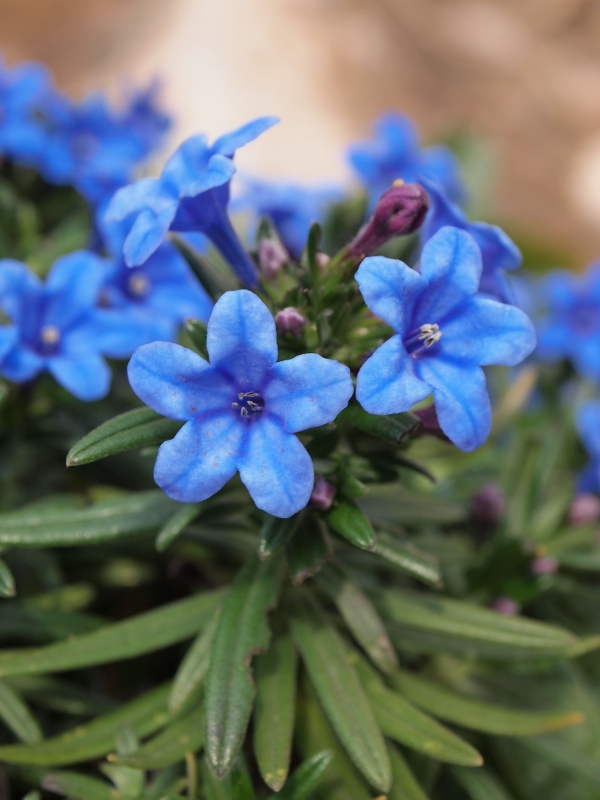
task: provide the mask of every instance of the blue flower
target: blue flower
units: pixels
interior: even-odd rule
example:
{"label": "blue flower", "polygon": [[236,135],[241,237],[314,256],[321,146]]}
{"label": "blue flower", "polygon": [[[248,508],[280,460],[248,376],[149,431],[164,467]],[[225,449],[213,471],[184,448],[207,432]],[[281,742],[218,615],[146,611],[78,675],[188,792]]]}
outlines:
{"label": "blue flower", "polygon": [[160,342],[144,345],[133,356],[129,365],[129,379],[134,392],[148,405],[162,415],[187,422],[174,438],[160,446],[154,473],[157,484],[171,497],[182,502],[194,502],[210,497],[238,472],[258,507],[275,516],[288,518],[308,504],[314,479],[312,460],[294,433],[332,421],[346,405],[354,390],[347,366],[314,354],[306,354],[278,363],[275,323],[268,309],[257,296],[246,290],[225,293],[216,304],[208,324],[207,346],[210,364],[193,352],[175,344]]}
{"label": "blue flower", "polygon": [[372,209],[383,192],[390,187],[396,179],[401,179],[408,183],[420,182],[421,178],[426,178],[440,185],[451,199],[459,202],[463,200],[465,193],[456,158],[448,148],[443,146],[436,146],[420,149],[417,133],[412,121],[406,116],[396,113],[388,113],[379,118],[375,124],[375,139],[351,147],[348,155],[350,163],[369,193],[370,208]]}
{"label": "blue flower", "polygon": [[424,245],[420,265],[420,274],[401,262],[382,257],[369,257],[361,265],[355,276],[367,306],[397,332],[363,364],[357,378],[357,399],[369,413],[386,414],[406,411],[433,392],[438,419],[443,432],[461,449],[469,451],[481,445],[488,436],[491,424],[491,408],[482,366],[493,364],[516,365],[532,351],[535,345],[535,333],[531,321],[521,310],[477,294],[482,269],[480,249],[469,234],[456,228],[444,227]]}
{"label": "blue flower", "polygon": [[421,241],[425,242],[444,226],[451,226],[467,231],[476,241],[481,251],[482,259],[482,275],[479,291],[507,303],[516,304],[516,295],[506,276],[506,271],[516,270],[521,264],[522,258],[519,249],[500,227],[482,222],[470,222],[461,208],[450,201],[442,189],[426,179],[420,181],[429,194],[431,205],[421,232]]}
{"label": "blue flower", "polygon": [[600,264],[593,264],[584,276],[575,276],[563,271],[556,271],[548,275],[540,284],[540,290],[546,304],[546,315],[538,324],[538,347],[535,353],[543,360],[559,360],[563,358],[570,359],[578,373],[600,383]]}
{"label": "blue flower", "polygon": [[579,492],[600,492],[600,400],[590,400],[582,405],[576,412],[576,424],[582,442],[590,457],[590,462],[578,478],[577,487]]}
{"label": "blue flower", "polygon": [[54,264],[44,284],[25,264],[8,259],[0,260],[0,308],[9,317],[15,332],[13,343],[0,362],[0,374],[12,381],[23,382],[31,379],[44,370],[48,370],[59,383],[79,399],[88,401],[102,398],[109,390],[111,375],[108,367],[101,355],[133,335],[136,331],[127,327],[115,329],[110,318],[95,308],[103,273],[102,260],[91,252],[77,251],[61,258]]}
{"label": "blue flower", "polygon": [[203,233],[212,241],[244,283],[252,287],[258,281],[256,268],[237,237],[227,214],[230,180],[235,171],[233,156],[236,150],[254,139],[277,122],[277,118],[265,117],[253,121],[235,131],[221,137],[210,147],[204,134],[193,136],[185,141],[167,162],[159,178],[145,178],[118,191],[108,206],[106,217],[108,221],[126,220],[130,230],[124,245],[125,262],[130,266],[138,266],[146,261],[165,238],[169,230],[186,233],[197,232]]}
{"label": "blue flower", "polygon": [[5,155],[19,162],[33,166],[37,164],[43,149],[45,139],[44,134],[34,116],[36,104],[50,89],[50,78],[46,69],[36,64],[26,64],[10,69],[4,66],[0,59],[0,155]]}
{"label": "blue flower", "polygon": [[147,157],[161,145],[172,124],[171,117],[160,109],[158,102],[158,95],[160,91],[160,85],[159,81],[154,81],[145,89],[134,91],[129,98],[125,110],[118,117],[120,125],[134,137],[139,144],[140,158]]}
{"label": "blue flower", "polygon": [[282,242],[290,253],[298,260],[305,246],[309,230],[313,222],[321,222],[326,214],[328,206],[343,199],[343,192],[338,188],[330,186],[311,187],[293,183],[260,181],[255,179],[246,179],[243,193],[234,202],[235,209],[248,209],[257,217],[268,217],[272,222]]}

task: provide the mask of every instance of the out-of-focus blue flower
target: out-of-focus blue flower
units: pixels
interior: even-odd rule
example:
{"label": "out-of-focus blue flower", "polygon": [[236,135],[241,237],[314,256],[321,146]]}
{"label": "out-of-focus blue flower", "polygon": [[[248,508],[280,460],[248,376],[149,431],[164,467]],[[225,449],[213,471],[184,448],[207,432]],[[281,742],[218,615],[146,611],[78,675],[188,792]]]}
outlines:
{"label": "out-of-focus blue flower", "polygon": [[556,271],[547,276],[540,284],[540,291],[546,302],[547,312],[544,319],[538,323],[538,347],[535,354],[544,360],[559,360],[563,358],[569,358],[579,373],[593,380],[600,382],[600,264],[593,264],[584,276],[576,276],[564,271]]}
{"label": "out-of-focus blue flower", "polygon": [[137,267],[128,267],[123,260],[123,243],[126,233],[121,222],[104,226],[104,239],[110,260],[106,262],[100,294],[100,305],[111,312],[116,326],[123,323],[130,328],[136,322],[139,327],[139,339],[132,345],[130,337],[123,343],[127,349],[118,351],[113,350],[107,355],[120,358],[129,357],[139,345],[158,340],[172,341],[177,338],[177,330],[187,318],[197,318],[205,321],[209,318],[213,304],[210,298],[193,274],[184,258],[175,247],[168,242],[163,242],[147,261]]}
{"label": "out-of-focus blue flower", "polygon": [[461,208],[450,201],[442,189],[427,179],[420,180],[429,194],[431,205],[421,232],[421,240],[425,242],[444,226],[451,226],[465,230],[475,239],[481,251],[483,272],[479,289],[481,293],[489,295],[507,303],[515,304],[516,296],[506,276],[506,272],[517,269],[522,263],[521,253],[515,244],[500,227],[482,222],[470,222]]}
{"label": "out-of-focus blue flower", "polygon": [[234,202],[234,209],[250,210],[256,218],[267,217],[271,220],[281,240],[289,252],[298,260],[305,246],[309,230],[313,222],[322,222],[330,205],[343,199],[344,195],[341,189],[333,186],[308,186],[287,182],[271,182],[254,179],[245,179],[243,193]]}
{"label": "out-of-focus blue flower", "polygon": [[583,492],[600,492],[600,400],[590,400],[582,405],[576,412],[576,424],[582,442],[590,457],[590,462],[578,478],[578,491]]}
{"label": "out-of-focus blue flower", "polygon": [[118,117],[120,123],[139,143],[142,158],[148,156],[162,144],[167,133],[171,127],[172,123],[171,117],[160,109],[158,98],[160,91],[160,81],[153,81],[147,88],[133,91],[128,98],[125,109]]}
{"label": "out-of-focus blue flower", "polygon": [[401,179],[408,183],[420,182],[423,178],[428,179],[441,186],[446,193],[453,201],[460,202],[464,199],[465,192],[456,158],[450,149],[444,146],[436,146],[420,148],[416,130],[411,120],[406,116],[396,113],[389,113],[380,117],[375,123],[375,136],[372,140],[352,146],[348,153],[349,160],[359,179],[368,190],[371,210],[385,189],[389,188],[396,179]]}
{"label": "out-of-focus blue flower", "polygon": [[169,230],[187,233],[198,232],[205,234],[215,245],[244,283],[252,287],[257,281],[257,271],[234,231],[227,212],[231,176],[235,173],[233,157],[236,150],[254,139],[277,122],[277,117],[263,117],[255,120],[230,133],[223,135],[210,147],[204,134],[193,136],[185,141],[167,162],[159,178],[145,178],[118,191],[110,203],[106,215],[107,222],[126,220],[130,230],[124,244],[125,261],[130,266],[138,266],[146,261],[165,238]]}
{"label": "out-of-focus blue flower", "polygon": [[225,293],[216,304],[208,324],[207,345],[210,364],[191,351],[172,343],[157,342],[142,346],[133,356],[129,365],[129,380],[136,394],[148,405],[162,415],[187,422],[174,438],[160,446],[154,474],[157,484],[171,497],[182,502],[195,502],[209,497],[219,490],[238,470],[256,505],[274,516],[289,517],[307,505],[313,488],[314,476],[311,458],[294,433],[332,421],[346,405],[354,390],[347,366],[314,354],[306,354],[278,363],[275,323],[268,309],[257,296],[246,290]]}
{"label": "out-of-focus blue flower", "polygon": [[34,116],[35,108],[41,97],[48,92],[51,84],[49,74],[45,68],[36,64],[25,64],[11,69],[5,66],[0,59],[0,156],[5,155],[28,165],[36,165],[43,148],[44,134]]}
{"label": "out-of-focus blue flower", "polygon": [[473,238],[461,229],[444,227],[424,245],[419,274],[402,262],[382,257],[369,257],[361,265],[355,276],[367,306],[395,330],[396,334],[379,348],[363,365],[357,378],[357,399],[369,413],[386,414],[406,411],[433,392],[439,424],[446,435],[461,449],[470,451],[482,444],[488,436],[491,423],[491,407],[482,366],[493,364],[513,366],[525,358],[535,347],[535,333],[531,321],[521,310],[477,294],[482,270],[480,250]]}
{"label": "out-of-focus blue flower", "polygon": [[122,348],[129,337],[137,336],[134,325],[114,328],[111,319],[95,308],[97,298],[103,275],[103,265],[100,257],[85,251],[77,251],[57,260],[44,283],[24,264],[8,259],[0,260],[0,307],[10,320],[16,332],[14,343],[0,361],[0,374],[11,381],[24,382],[47,369],[61,385],[81,400],[96,400],[107,394],[110,384],[110,371],[101,354],[115,347],[118,341]]}

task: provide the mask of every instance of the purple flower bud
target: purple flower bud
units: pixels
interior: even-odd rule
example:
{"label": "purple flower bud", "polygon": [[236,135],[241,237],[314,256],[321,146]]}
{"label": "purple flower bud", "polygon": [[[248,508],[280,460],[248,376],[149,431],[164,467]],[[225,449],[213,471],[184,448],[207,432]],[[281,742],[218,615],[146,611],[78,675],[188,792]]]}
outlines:
{"label": "purple flower bud", "polygon": [[547,556],[534,558],[530,565],[531,573],[535,575],[542,575],[555,574],[557,571],[559,565],[557,559]]}
{"label": "purple flower bud", "polygon": [[277,330],[280,334],[291,334],[297,337],[301,335],[303,328],[308,320],[294,307],[287,307],[277,313],[275,317],[275,323]]}
{"label": "purple flower bud", "polygon": [[328,510],[331,506],[336,493],[336,488],[325,480],[321,475],[317,475],[312,492],[310,497],[309,504],[312,507],[324,511]]}
{"label": "purple flower bud", "polygon": [[575,496],[571,503],[567,513],[567,520],[570,525],[579,526],[589,525],[597,521],[600,514],[600,499],[595,495],[587,493],[583,493]]}
{"label": "purple flower bud", "polygon": [[474,496],[471,503],[471,511],[472,515],[477,521],[486,525],[494,525],[498,523],[504,514],[505,508],[505,498],[504,494],[498,485],[490,483],[483,486]]}
{"label": "purple flower bud", "polygon": [[502,596],[497,598],[492,602],[491,607],[492,609],[501,614],[509,616],[515,616],[519,614],[521,609],[520,604],[508,597]]}
{"label": "purple flower bud", "polygon": [[268,279],[273,279],[281,269],[290,259],[289,254],[277,239],[264,238],[259,242],[258,249],[258,257],[260,272]]}
{"label": "purple flower bud", "polygon": [[371,217],[348,247],[348,255],[352,258],[361,259],[371,254],[392,238],[410,233],[418,229],[422,224],[429,207],[429,199],[425,190],[421,185],[413,183],[407,185],[399,179],[387,190],[382,194]]}
{"label": "purple flower bud", "polygon": [[320,252],[316,254],[315,260],[320,269],[323,271],[327,268],[328,264],[329,264],[330,258],[326,253]]}
{"label": "purple flower bud", "polygon": [[434,404],[431,404],[430,406],[410,412],[420,420],[421,424],[420,432],[437,437],[444,441],[450,441],[439,425],[436,409]]}

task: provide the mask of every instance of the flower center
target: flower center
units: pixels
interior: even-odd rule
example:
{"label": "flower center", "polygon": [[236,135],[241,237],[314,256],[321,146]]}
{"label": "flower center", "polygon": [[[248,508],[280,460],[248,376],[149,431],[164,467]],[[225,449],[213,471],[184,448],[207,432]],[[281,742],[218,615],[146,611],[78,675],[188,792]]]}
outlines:
{"label": "flower center", "polygon": [[51,355],[56,352],[60,343],[61,333],[57,327],[53,325],[43,325],[39,332],[38,349],[41,354],[46,355]]}
{"label": "flower center", "polygon": [[426,352],[442,338],[442,332],[437,324],[426,323],[411,331],[403,341],[405,347],[407,351],[413,358],[417,358]]}
{"label": "flower center", "polygon": [[152,283],[146,274],[140,270],[136,270],[127,278],[127,291],[132,298],[141,299],[149,295],[152,289]]}
{"label": "flower center", "polygon": [[258,393],[251,391],[247,392],[242,392],[238,393],[238,401],[232,403],[232,408],[238,409],[241,416],[246,417],[251,417],[260,414],[264,408],[264,400]]}

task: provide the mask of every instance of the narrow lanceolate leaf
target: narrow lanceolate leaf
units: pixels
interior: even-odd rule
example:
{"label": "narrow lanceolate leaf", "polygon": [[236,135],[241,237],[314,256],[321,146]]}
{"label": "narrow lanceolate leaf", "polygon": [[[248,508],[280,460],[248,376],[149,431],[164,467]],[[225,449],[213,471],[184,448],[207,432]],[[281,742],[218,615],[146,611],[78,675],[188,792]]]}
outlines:
{"label": "narrow lanceolate leaf", "polygon": [[391,783],[391,770],[386,747],[372,708],[355,671],[348,659],[342,639],[336,629],[331,625],[315,602],[306,595],[299,595],[294,598],[291,621],[293,635],[321,704],[335,731],[354,763],[369,782],[380,791],[387,792]]}
{"label": "narrow lanceolate leaf", "polygon": [[210,665],[206,681],[205,699],[207,756],[216,774],[222,777],[230,770],[241,749],[256,693],[252,673],[252,657],[268,648],[270,633],[267,623],[267,614],[276,604],[282,580],[282,559],[274,557],[264,562],[254,559],[247,564],[238,575],[222,607],[212,649]]}
{"label": "narrow lanceolate leaf", "polygon": [[117,710],[101,716],[84,725],[80,724],[60,735],[32,745],[10,745],[0,746],[0,761],[17,764],[24,764],[56,767],[91,760],[105,755],[114,749],[115,739],[120,730],[128,724],[139,737],[147,736],[157,730],[168,722],[167,702],[170,686],[166,685],[157,688],[146,694],[122,706]]}
{"label": "narrow lanceolate leaf", "polygon": [[371,486],[368,493],[359,499],[358,503],[365,513],[376,523],[380,521],[394,523],[398,525],[414,525],[431,523],[446,524],[458,523],[464,521],[468,512],[464,506],[448,500],[442,499],[431,493],[419,492],[394,483]]}
{"label": "narrow lanceolate leaf", "polygon": [[317,788],[332,759],[333,755],[331,751],[325,750],[316,754],[301,764],[294,772],[281,791],[278,792],[277,797],[280,800],[305,800],[313,790]]}
{"label": "narrow lanceolate leaf", "polygon": [[268,651],[256,660],[255,675],[257,694],[254,718],[254,750],[261,775],[268,786],[275,791],[279,791],[286,781],[289,768],[295,714],[297,654],[289,632],[276,635]]}
{"label": "narrow lanceolate leaf", "polygon": [[420,426],[420,420],[408,413],[401,413],[383,416],[369,414],[357,404],[351,404],[338,415],[337,422],[349,425],[382,440],[397,444],[402,442],[416,432]]}
{"label": "narrow lanceolate leaf", "polygon": [[416,548],[409,542],[400,540],[396,537],[380,531],[374,552],[386,561],[412,577],[437,588],[442,587],[442,580],[438,559]]}
{"label": "narrow lanceolate leaf", "polygon": [[145,406],[120,415],[104,423],[86,435],[72,447],[67,456],[67,466],[76,466],[86,464],[131,449],[158,445],[174,436],[184,423],[164,418]]}
{"label": "narrow lanceolate leaf", "polygon": [[396,633],[398,640],[418,651],[425,652],[449,651],[474,653],[482,657],[497,658],[535,658],[552,655],[566,655],[570,647],[577,642],[577,638],[565,630],[554,626],[521,617],[510,617],[469,603],[406,591],[389,589],[379,593],[378,605],[383,616],[393,622],[390,634]]}
{"label": "narrow lanceolate leaf", "polygon": [[16,592],[14,579],[10,570],[4,561],[0,558],[0,597],[13,597]]}
{"label": "narrow lanceolate leaf", "polygon": [[11,731],[24,743],[31,744],[38,742],[43,738],[42,733],[36,719],[18,693],[3,681],[0,681],[0,718]]}
{"label": "narrow lanceolate leaf", "polygon": [[42,780],[42,787],[48,791],[79,800],[115,800],[115,793],[113,787],[109,784],[79,773],[63,771],[58,771],[46,774]]}
{"label": "narrow lanceolate leaf", "polygon": [[299,520],[299,516],[298,515],[285,519],[280,519],[272,516],[268,516],[262,527],[258,551],[259,557],[264,558],[268,558],[279,549],[290,539],[298,524]]}
{"label": "narrow lanceolate leaf", "polygon": [[204,681],[209,665],[212,645],[217,626],[219,609],[217,609],[208,625],[195,639],[176,672],[169,700],[169,708],[172,713],[181,710],[190,698],[198,692]]}
{"label": "narrow lanceolate leaf", "polygon": [[519,744],[557,769],[594,788],[597,792],[600,788],[600,767],[598,760],[559,736],[542,736],[525,739]]}
{"label": "narrow lanceolate leaf", "polygon": [[129,658],[160,649],[191,637],[208,622],[222,596],[222,592],[214,591],[197,595],[104,627],[94,632],[42,647],[0,652],[0,676],[57,672]]}
{"label": "narrow lanceolate leaf", "polygon": [[102,500],[85,509],[51,511],[32,508],[28,513],[18,512],[0,515],[0,545],[9,545],[25,547],[76,546],[100,543],[158,528],[172,515],[177,505],[159,490],[132,493],[128,496]]}
{"label": "narrow lanceolate leaf", "polygon": [[295,585],[300,585],[307,579],[317,574],[331,555],[331,547],[327,534],[326,527],[321,520],[309,516],[299,526],[291,539],[286,545],[285,551],[291,578]]}
{"label": "narrow lanceolate leaf", "polygon": [[184,529],[189,524],[198,516],[202,507],[202,503],[191,503],[182,506],[173,516],[168,519],[159,532],[156,541],[156,547],[159,552],[164,551]]}
{"label": "narrow lanceolate leaf", "polygon": [[114,763],[137,769],[150,770],[159,769],[183,761],[187,752],[195,753],[202,747],[204,730],[202,706],[198,705],[185,715],[169,725],[155,737],[147,742],[134,753],[127,755],[110,754],[107,759]]}
{"label": "narrow lanceolate leaf", "polygon": [[388,795],[388,800],[428,800],[427,796],[410,768],[406,760],[397,747],[390,745],[389,749],[390,759],[392,767],[393,781],[392,787]]}
{"label": "narrow lanceolate leaf", "polygon": [[354,545],[362,549],[374,550],[377,540],[373,528],[367,516],[355,505],[345,501],[340,503],[326,515],[326,521],[331,528]]}
{"label": "narrow lanceolate leaf", "polygon": [[465,697],[447,689],[423,677],[404,671],[399,671],[392,678],[394,685],[414,703],[439,718],[472,729],[493,734],[507,736],[528,736],[557,730],[584,722],[584,716],[578,712],[562,712],[546,713],[521,711]]}
{"label": "narrow lanceolate leaf", "polygon": [[477,770],[468,769],[463,767],[452,767],[452,774],[456,780],[472,800],[513,800],[513,795],[509,793],[508,789],[490,772],[484,768]]}
{"label": "narrow lanceolate leaf", "polygon": [[364,649],[375,664],[384,672],[394,672],[398,666],[397,657],[382,620],[370,599],[358,587],[339,567],[329,564],[321,572],[318,580],[331,597],[355,639]]}

